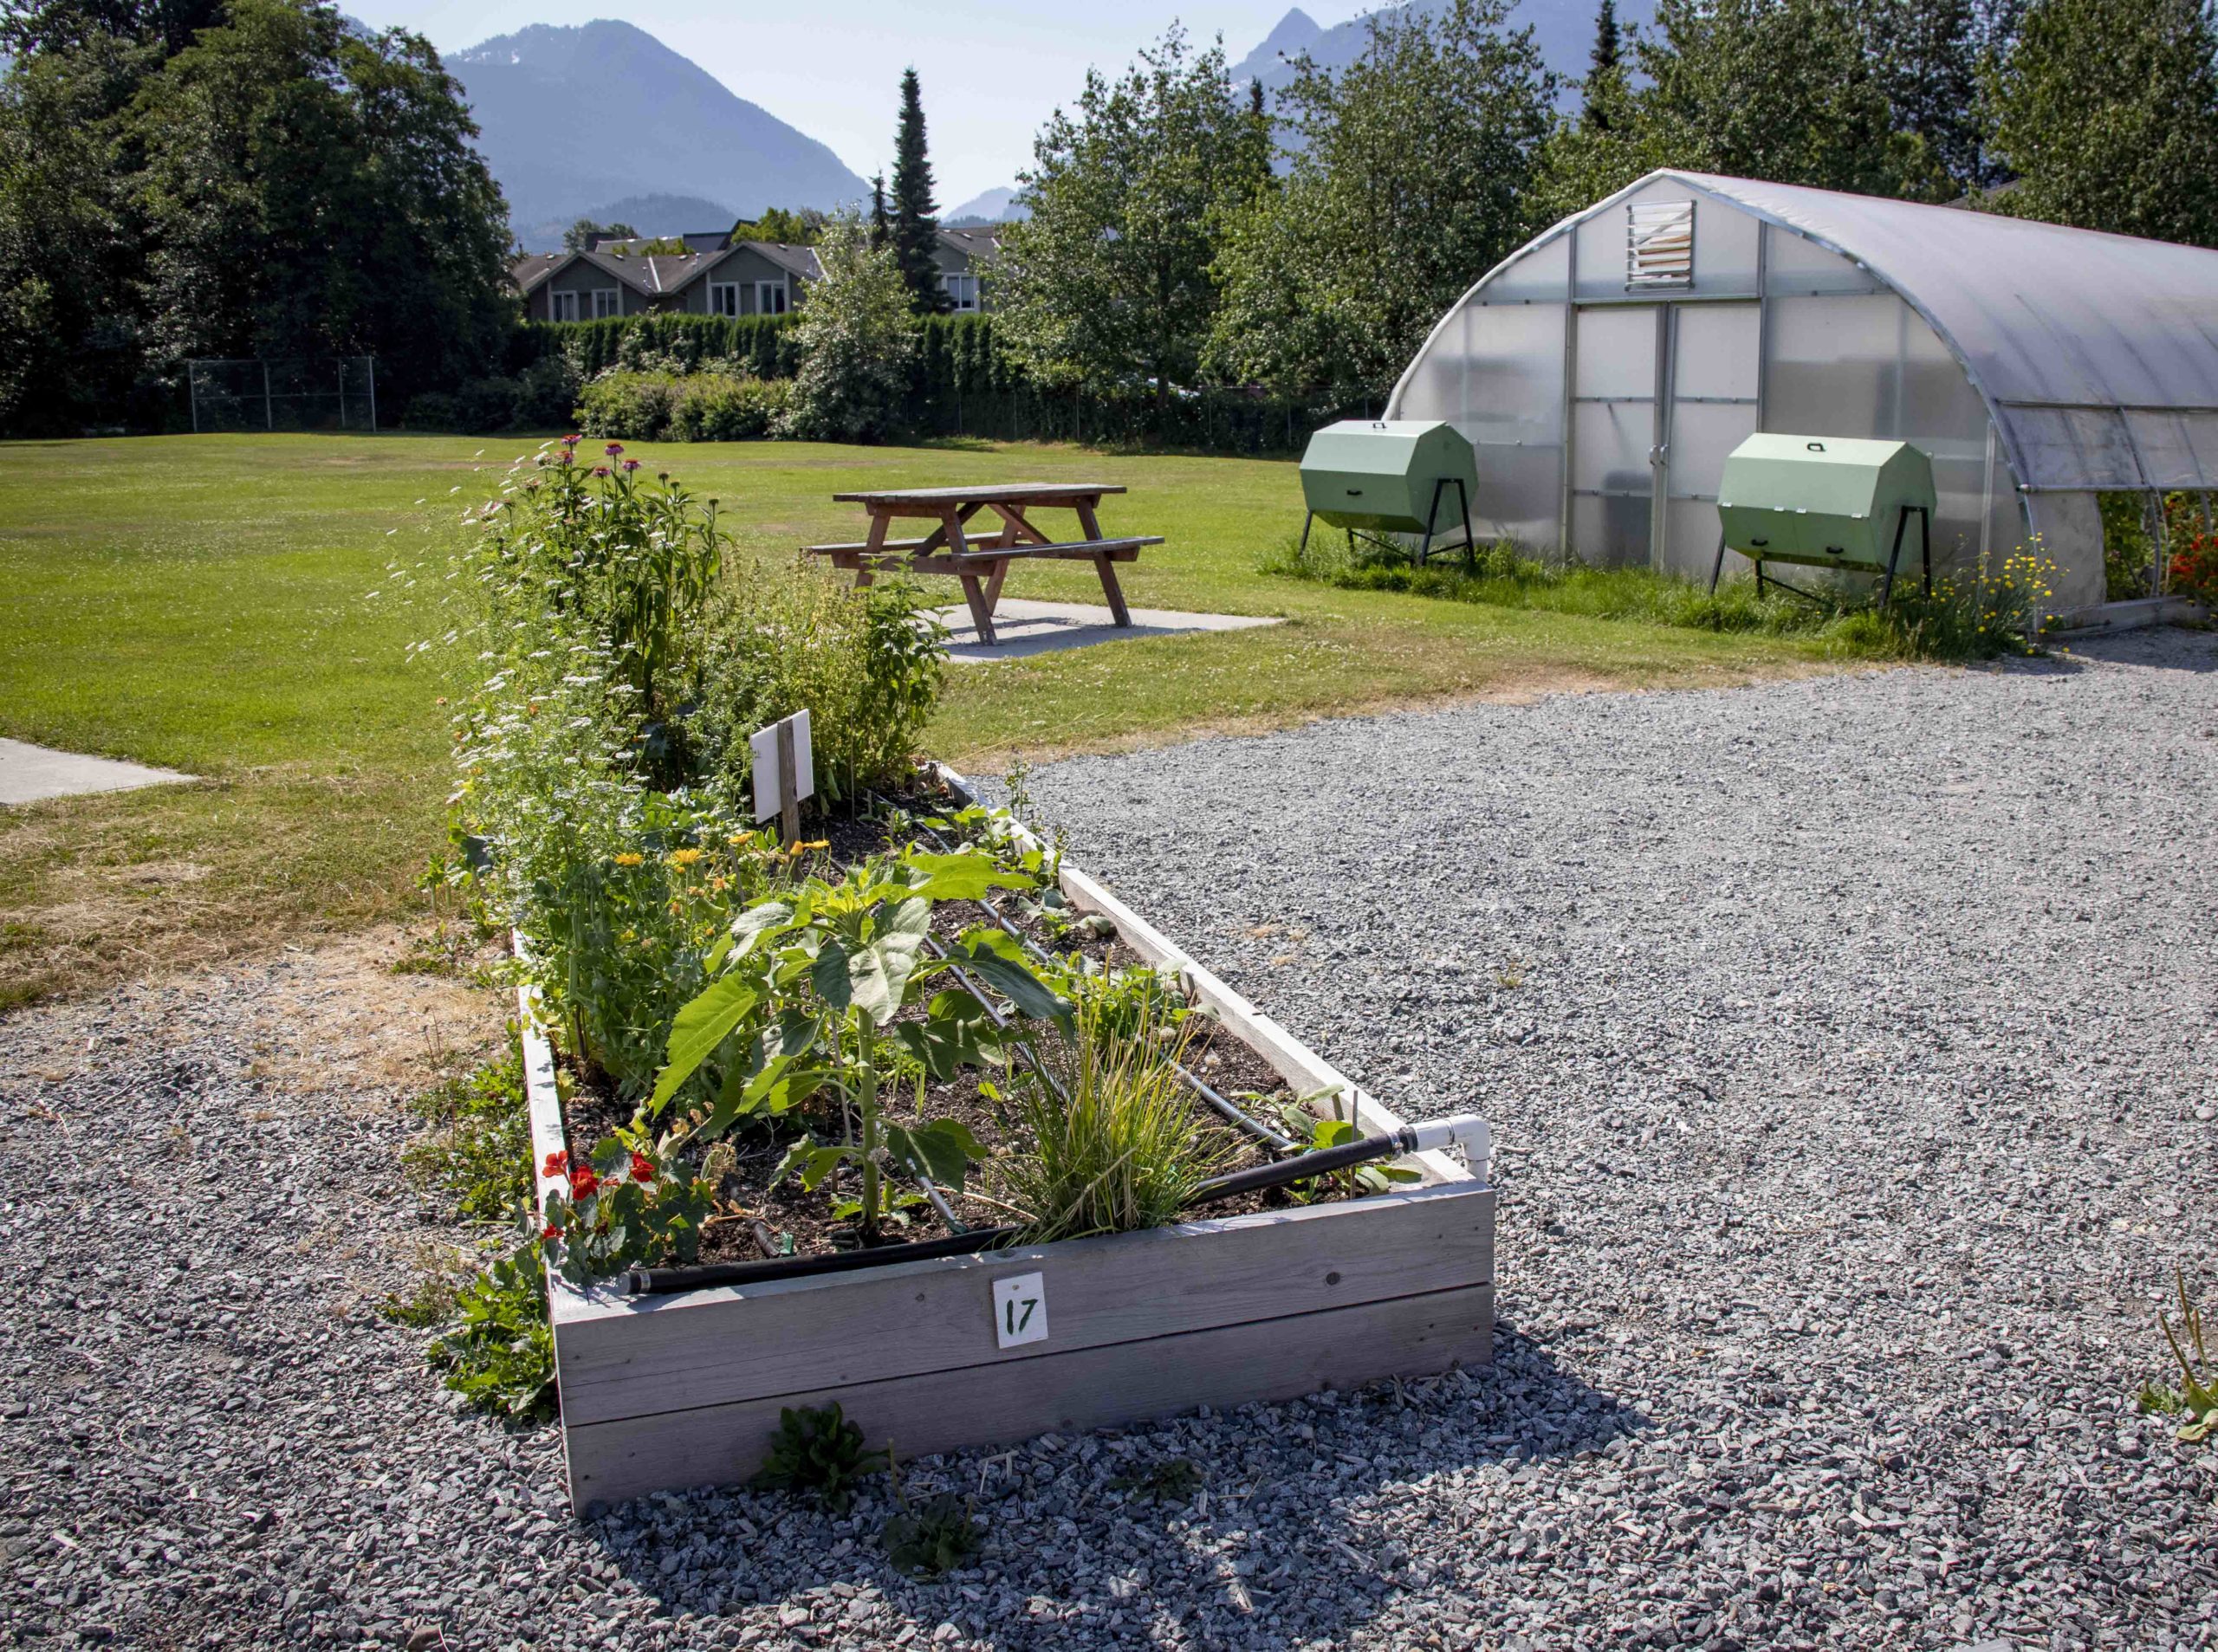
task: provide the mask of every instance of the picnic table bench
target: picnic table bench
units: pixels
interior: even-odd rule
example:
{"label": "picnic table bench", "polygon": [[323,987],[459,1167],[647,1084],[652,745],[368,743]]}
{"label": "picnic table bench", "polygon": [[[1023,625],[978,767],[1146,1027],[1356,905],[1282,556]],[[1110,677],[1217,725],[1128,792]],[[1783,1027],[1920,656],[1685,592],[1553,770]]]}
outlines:
{"label": "picnic table bench", "polygon": [[[1099,483],[1015,483],[840,493],[834,502],[862,504],[870,517],[869,536],[862,541],[803,547],[807,553],[826,557],[834,567],[856,573],[858,586],[867,586],[880,571],[945,575],[959,580],[980,642],[996,643],[993,617],[1010,563],[1022,560],[1084,560],[1094,565],[1116,625],[1130,626],[1132,622],[1112,565],[1136,560],[1142,547],[1164,542],[1160,536],[1103,537],[1095,510],[1104,495],[1125,493],[1122,485]],[[1066,509],[1075,512],[1083,538],[1056,541],[1031,522],[1030,512]],[[921,519],[938,524],[921,537],[890,539],[887,529],[897,521]],[[1000,525],[983,537],[966,533],[965,527],[980,511],[991,509]]]}

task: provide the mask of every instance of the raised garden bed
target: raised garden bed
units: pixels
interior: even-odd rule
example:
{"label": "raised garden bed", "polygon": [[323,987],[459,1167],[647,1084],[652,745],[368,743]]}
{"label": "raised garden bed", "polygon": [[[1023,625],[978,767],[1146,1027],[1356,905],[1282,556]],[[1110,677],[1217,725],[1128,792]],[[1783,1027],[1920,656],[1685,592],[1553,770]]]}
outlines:
{"label": "raised garden bed", "polygon": [[[1139,1232],[968,1254],[898,1260],[846,1273],[631,1296],[619,1281],[587,1290],[549,1274],[548,1294],[573,1506],[750,1478],[760,1467],[782,1409],[840,1403],[872,1443],[914,1455],[1110,1425],[1211,1405],[1239,1404],[1488,1362],[1492,1349],[1494,1202],[1482,1153],[1469,1169],[1440,1152],[1408,1158],[1418,1183],[1345,1202],[1248,1211]],[[1217,1020],[1210,1037],[1228,1072],[1268,1070],[1299,1097],[1339,1097],[1363,1133],[1397,1130],[1404,1122],[1190,958],[1092,878],[1065,862],[1060,889],[1073,908],[1109,919],[1123,948],[1177,978]],[[569,1148],[552,1053],[527,989],[521,1002],[535,1163]],[[1020,1281],[1034,1317],[1008,1346],[996,1283]],[[561,1183],[542,1176],[541,1201]]]}

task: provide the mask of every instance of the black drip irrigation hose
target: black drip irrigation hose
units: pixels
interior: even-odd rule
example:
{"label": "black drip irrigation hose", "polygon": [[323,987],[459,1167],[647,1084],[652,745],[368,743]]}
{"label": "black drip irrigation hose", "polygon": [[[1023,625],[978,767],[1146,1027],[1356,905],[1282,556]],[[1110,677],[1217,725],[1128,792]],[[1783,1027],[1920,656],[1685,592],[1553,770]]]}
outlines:
{"label": "black drip irrigation hose", "polygon": [[[1024,1230],[1015,1225],[970,1231],[934,1239],[810,1256],[680,1267],[632,1269],[626,1280],[632,1295],[658,1295],[723,1286],[740,1286],[849,1272],[910,1261],[982,1253],[1014,1245]],[[1235,1196],[1331,1175],[1381,1159],[1483,1137],[1487,1126],[1475,1118],[1461,1117],[1425,1124],[1406,1125],[1395,1131],[1214,1177],[1200,1184],[1186,1208],[1190,1209]]]}

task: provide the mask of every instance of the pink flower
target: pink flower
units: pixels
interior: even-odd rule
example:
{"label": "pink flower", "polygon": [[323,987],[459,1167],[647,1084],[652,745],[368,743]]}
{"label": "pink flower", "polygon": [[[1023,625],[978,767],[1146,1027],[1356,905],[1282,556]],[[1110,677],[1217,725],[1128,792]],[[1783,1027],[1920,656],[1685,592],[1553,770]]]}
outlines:
{"label": "pink flower", "polygon": [[624,451],[623,445],[618,442],[611,442],[605,446],[605,452],[611,457],[620,456]]}
{"label": "pink flower", "polygon": [[573,446],[580,441],[581,437],[578,433],[570,433],[566,435],[561,439],[565,445]]}
{"label": "pink flower", "polygon": [[610,468],[606,465],[598,465],[593,467],[593,476],[605,478],[610,475]]}
{"label": "pink flower", "polygon": [[622,468],[626,474],[635,471],[640,467],[640,462],[634,459],[627,459],[623,462]]}

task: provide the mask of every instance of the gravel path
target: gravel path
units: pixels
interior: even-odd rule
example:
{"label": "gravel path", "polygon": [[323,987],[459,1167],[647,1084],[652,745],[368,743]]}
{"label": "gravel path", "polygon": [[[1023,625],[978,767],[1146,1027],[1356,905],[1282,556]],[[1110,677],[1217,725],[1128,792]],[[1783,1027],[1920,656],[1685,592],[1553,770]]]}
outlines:
{"label": "gravel path", "polygon": [[[490,1031],[494,1006],[336,949],[0,1020],[0,1637],[27,1644],[959,1648],[2218,1646],[2218,1451],[2186,1452],[2130,1396],[2162,1364],[2149,1316],[2176,1258],[2208,1265],[2218,1171],[2211,917],[2218,910],[2218,639],[2173,633],[2007,673],[1902,672],[1715,693],[1595,696],[1359,722],[1053,767],[1033,787],[1081,857],[1274,1013],[1411,1111],[1478,1105],[1498,1128],[1503,1332],[1491,1371],[919,1465],[911,1489],[962,1485],[994,1526],[980,1565],[935,1585],[901,1580],[879,1558],[879,1491],[842,1519],[751,1493],[658,1499],[574,1523],[562,1511],[554,1432],[509,1431],[454,1409],[373,1304],[440,1234],[397,1189],[391,1156],[413,1053]],[[1191,1501],[1139,1504],[1112,1483],[1179,1455],[1206,1476]]]}

